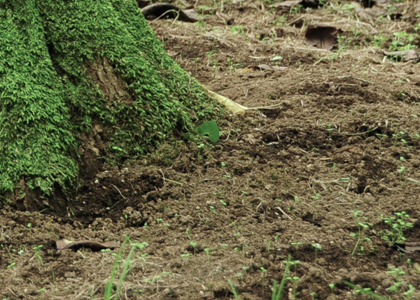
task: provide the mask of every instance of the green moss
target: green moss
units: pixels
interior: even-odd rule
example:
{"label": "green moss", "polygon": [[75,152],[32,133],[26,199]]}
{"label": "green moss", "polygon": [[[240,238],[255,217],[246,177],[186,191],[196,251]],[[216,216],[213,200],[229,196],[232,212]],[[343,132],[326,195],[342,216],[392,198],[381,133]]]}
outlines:
{"label": "green moss", "polygon": [[[200,84],[170,58],[150,28],[133,0],[16,0],[12,1],[0,0],[0,41],[2,48],[0,55],[0,191],[12,190],[22,177],[32,189],[38,187],[45,193],[49,193],[56,182],[65,188],[77,176],[78,150],[81,132],[90,130],[94,119],[110,130],[109,152],[112,157],[127,158],[144,154],[165,139],[171,137],[174,130],[186,132],[192,130],[195,122],[213,115],[214,103],[203,90]],[[106,100],[90,78],[86,74],[86,68],[102,57],[106,57],[114,69],[114,73],[119,74],[128,86],[128,91],[133,101],[129,102]]]}
{"label": "green moss", "polygon": [[29,187],[39,187],[45,192],[49,192],[54,182],[64,185],[76,176],[77,169],[76,164],[73,158],[76,142],[72,129],[69,111],[64,98],[64,87],[60,82],[52,65],[45,42],[44,33],[41,21],[33,2],[29,1],[23,5],[24,1],[12,1],[5,10],[4,3],[0,8],[0,42],[2,46],[0,54],[0,191],[12,190],[17,182],[24,177]]}

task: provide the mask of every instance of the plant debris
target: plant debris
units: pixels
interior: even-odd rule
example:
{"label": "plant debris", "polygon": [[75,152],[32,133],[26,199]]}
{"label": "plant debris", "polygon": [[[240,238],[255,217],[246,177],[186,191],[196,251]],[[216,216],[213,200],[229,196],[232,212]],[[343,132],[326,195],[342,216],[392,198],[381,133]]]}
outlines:
{"label": "plant debris", "polygon": [[156,4],[149,5],[141,9],[142,14],[144,15],[146,19],[151,20],[161,18],[174,18],[181,21],[188,22],[197,22],[197,17],[193,9],[185,10],[180,9],[176,6],[172,4],[166,3],[154,3]]}
{"label": "plant debris", "polygon": [[325,25],[316,25],[314,26],[309,26],[305,34],[306,43],[309,45],[328,50],[332,50],[334,46],[337,42],[337,36],[338,30],[336,27]]}
{"label": "plant debris", "polygon": [[73,249],[76,250],[82,248],[89,248],[93,251],[99,251],[103,249],[108,249],[106,248],[113,249],[118,248],[121,246],[117,243],[112,241],[100,242],[88,240],[78,241],[70,241],[65,239],[61,239],[61,240],[56,241],[56,246],[57,250]]}
{"label": "plant debris", "polygon": [[249,66],[242,70],[243,71],[255,70],[264,71],[268,71],[266,70],[273,71],[284,71],[288,69],[288,67],[271,66],[266,64],[259,64],[261,65],[257,65]]}
{"label": "plant debris", "polygon": [[402,50],[400,51],[390,51],[392,52],[383,51],[384,55],[390,58],[398,61],[402,61],[406,62],[411,61],[415,62],[419,60],[419,56],[417,51],[415,50]]}

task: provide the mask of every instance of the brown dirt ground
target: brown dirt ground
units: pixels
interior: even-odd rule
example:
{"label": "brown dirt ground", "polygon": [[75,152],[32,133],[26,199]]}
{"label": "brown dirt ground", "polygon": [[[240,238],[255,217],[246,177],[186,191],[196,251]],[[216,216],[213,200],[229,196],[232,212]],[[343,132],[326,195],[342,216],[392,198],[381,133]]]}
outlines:
{"label": "brown dirt ground", "polygon": [[[404,31],[414,34],[413,47],[420,43],[415,27],[420,22],[418,5],[393,7],[401,12],[401,18],[380,18],[371,24],[358,20],[348,1],[333,0],[321,9],[295,10],[270,8],[270,1],[216,2],[197,1],[205,20],[195,23],[186,23],[170,20],[149,21],[169,52],[180,65],[212,90],[248,107],[277,106],[273,109],[253,110],[242,116],[230,116],[220,121],[221,139],[213,148],[198,148],[196,144],[186,144],[179,155],[169,163],[161,157],[172,145],[163,146],[155,156],[120,167],[103,167],[86,178],[66,215],[58,216],[47,212],[24,212],[8,206],[0,210],[0,298],[5,299],[103,299],[105,285],[110,276],[118,249],[108,252],[94,252],[88,249],[56,251],[55,241],[59,239],[110,241],[123,242],[126,235],[134,242],[147,242],[148,246],[134,254],[127,277],[121,287],[120,299],[235,299],[227,280],[232,280],[241,299],[270,299],[274,280],[282,280],[288,255],[301,263],[290,269],[290,276],[297,280],[288,282],[282,299],[372,299],[359,294],[342,282],[347,280],[391,299],[420,299],[419,253],[404,253],[388,246],[378,233],[390,227],[382,221],[381,216],[390,217],[396,212],[406,211],[415,227],[403,233],[409,242],[420,241],[418,222],[420,186],[419,158],[420,110],[420,80],[419,65],[412,62],[398,62],[386,59],[380,49],[387,50],[396,36],[392,33]],[[339,42],[332,52],[305,45],[304,35],[308,24],[331,24],[341,30]],[[243,67],[265,64],[289,67],[283,71],[251,71]],[[367,227],[360,234],[364,239],[355,247],[358,239],[350,235],[359,233],[354,211],[359,211],[358,220]],[[404,272],[396,279],[388,272],[395,267]],[[416,289],[411,297],[404,294],[411,285]],[[131,246],[124,248],[122,262],[126,259]],[[401,286],[397,293],[388,288],[397,283]],[[43,245],[37,256],[34,248]],[[187,1],[174,3],[184,6]],[[312,244],[320,244],[318,251]]]}

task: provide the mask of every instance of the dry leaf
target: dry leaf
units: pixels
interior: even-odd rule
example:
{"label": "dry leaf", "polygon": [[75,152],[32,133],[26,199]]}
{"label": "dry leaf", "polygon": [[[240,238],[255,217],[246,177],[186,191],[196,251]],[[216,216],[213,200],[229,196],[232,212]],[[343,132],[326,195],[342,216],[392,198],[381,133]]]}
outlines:
{"label": "dry leaf", "polygon": [[303,8],[309,8],[307,7],[313,8],[317,8],[319,5],[319,1],[317,0],[292,0],[288,1],[280,2],[273,5],[277,8],[282,7],[291,8],[296,6],[298,5],[302,5]]}
{"label": "dry leaf", "polygon": [[196,16],[194,10],[187,10],[183,11],[174,5],[169,3],[156,3],[147,6],[141,9],[141,13],[143,14],[145,18],[150,20],[158,18],[175,18],[178,20],[188,22],[197,22]]}
{"label": "dry leaf", "polygon": [[305,34],[306,44],[317,47],[322,49],[331,50],[337,41],[337,37],[338,29],[332,26],[324,25],[318,25],[314,26],[309,26]]}
{"label": "dry leaf", "polygon": [[274,7],[293,7],[298,5],[302,3],[304,1],[300,0],[292,0],[290,1],[286,1],[274,4]]}
{"label": "dry leaf", "polygon": [[102,242],[92,241],[88,240],[80,241],[76,241],[76,242],[63,239],[61,240],[56,241],[56,244],[57,250],[71,249],[88,248],[92,249],[94,251],[101,251],[99,250],[110,248],[110,249],[119,248],[120,246],[118,243],[110,241]]}
{"label": "dry leaf", "polygon": [[249,66],[244,69],[245,70],[257,70],[261,71],[268,70],[279,71],[283,71],[288,69],[288,67],[284,67],[272,66],[265,64],[261,64],[259,65]]}

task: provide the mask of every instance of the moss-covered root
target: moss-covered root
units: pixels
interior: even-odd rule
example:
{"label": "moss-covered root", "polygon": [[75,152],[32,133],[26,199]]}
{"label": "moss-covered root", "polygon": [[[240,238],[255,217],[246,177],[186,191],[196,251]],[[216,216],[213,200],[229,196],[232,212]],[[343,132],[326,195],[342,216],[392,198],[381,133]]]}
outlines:
{"label": "moss-covered root", "polygon": [[43,193],[50,194],[55,183],[63,186],[67,185],[77,175],[77,166],[74,160],[77,143],[73,134],[68,110],[64,97],[64,88],[59,80],[47,50],[42,22],[33,1],[24,0],[2,1],[0,3],[0,154],[0,194],[6,191],[14,191],[16,187],[40,188]]}
{"label": "moss-covered root", "polygon": [[149,27],[134,0],[13,0],[0,0],[0,108],[0,195],[7,191],[14,191],[16,187],[38,189],[49,195],[57,184],[63,187],[68,186],[78,174],[78,165],[85,163],[83,153],[92,152],[106,160],[117,161],[146,153],[160,142],[173,136],[173,132],[185,132],[195,128],[195,124],[206,118],[215,118],[215,101],[200,84],[171,59]]}

